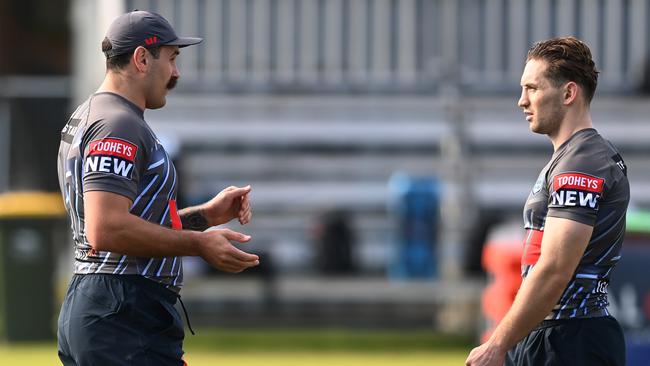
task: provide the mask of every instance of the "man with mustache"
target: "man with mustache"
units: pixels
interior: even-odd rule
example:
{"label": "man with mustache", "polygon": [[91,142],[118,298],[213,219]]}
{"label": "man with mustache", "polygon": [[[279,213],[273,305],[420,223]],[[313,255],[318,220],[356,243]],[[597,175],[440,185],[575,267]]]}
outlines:
{"label": "man with mustache", "polygon": [[475,366],[530,365],[558,365],[625,366],[625,344],[621,327],[608,311],[607,289],[613,269],[621,258],[620,253],[624,235],[626,211],[630,196],[626,165],[615,147],[594,129],[590,113],[590,104],[596,89],[598,74],[588,46],[573,36],[540,41],[529,50],[521,80],[522,92],[518,104],[523,110],[531,131],[547,135],[553,144],[554,152],[549,162],[542,170],[528,197],[524,210],[524,226],[527,231],[521,265],[523,281],[512,306],[486,343],[472,350],[465,364]]}
{"label": "man with mustache", "polygon": [[260,264],[258,256],[238,250],[231,242],[247,242],[251,237],[228,229],[204,230],[237,218],[242,225],[249,222],[252,216],[249,200],[250,186],[226,188],[207,203],[178,211],[176,206],[177,176],[172,161],[144,119],[144,110],[164,107],[168,90],[175,86],[180,76],[176,63],[181,48],[202,42],[200,38],[178,37],[170,24],[160,15],[144,11],[134,11],[117,17],[110,26],[102,43],[102,50],[106,57],[106,76],[99,89],[77,108],[62,131],[58,160],[59,181],[66,208],[70,217],[75,249],[74,274],[61,309],[58,324],[58,353],[63,365],[182,365],[184,331],[181,317],[174,307],[183,283],[182,256],[200,256],[209,264],[223,271],[235,273]]}

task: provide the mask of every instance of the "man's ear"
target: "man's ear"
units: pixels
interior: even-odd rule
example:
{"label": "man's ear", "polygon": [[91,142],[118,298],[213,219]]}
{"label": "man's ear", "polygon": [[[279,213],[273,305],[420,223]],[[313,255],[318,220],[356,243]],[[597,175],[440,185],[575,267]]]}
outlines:
{"label": "man's ear", "polygon": [[577,83],[571,81],[567,83],[566,83],[563,89],[563,100],[565,105],[569,105],[574,103],[577,99],[577,98],[580,88]]}
{"label": "man's ear", "polygon": [[148,63],[147,58],[147,52],[145,48],[141,46],[140,46],[135,49],[133,54],[132,59],[137,70],[142,72],[146,71],[148,67],[147,64]]}

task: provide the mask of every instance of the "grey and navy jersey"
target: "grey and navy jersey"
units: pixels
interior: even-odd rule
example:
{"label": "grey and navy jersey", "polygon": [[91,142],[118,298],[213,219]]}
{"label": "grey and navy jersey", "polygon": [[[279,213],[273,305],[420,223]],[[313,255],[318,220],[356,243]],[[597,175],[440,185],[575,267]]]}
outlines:
{"label": "grey and navy jersey", "polygon": [[84,217],[84,192],[103,191],[115,193],[129,198],[132,202],[130,212],[152,223],[176,229],[182,229],[176,206],[177,176],[171,159],[143,118],[143,111],[126,99],[113,93],[96,93],[77,108],[62,131],[58,159],[58,169],[59,181],[66,209],[70,217],[75,249],[75,261],[74,272],[78,274],[138,274],[159,282],[176,291],[180,290],[183,274],[181,257],[149,258],[128,256],[117,253],[93,250],[85,234]]}
{"label": "grey and navy jersey", "polygon": [[570,219],[593,227],[593,234],[574,274],[548,319],[584,318],[609,315],[608,310],[607,290],[612,270],[620,259],[621,246],[624,238],[626,212],[629,200],[629,185],[625,163],[614,146],[603,138],[593,129],[585,129],[575,133],[571,138],[559,147],[539,176],[527,200],[524,210],[525,227],[527,231],[522,259],[522,275],[524,279],[534,267],[540,255],[546,217],[556,217]]}

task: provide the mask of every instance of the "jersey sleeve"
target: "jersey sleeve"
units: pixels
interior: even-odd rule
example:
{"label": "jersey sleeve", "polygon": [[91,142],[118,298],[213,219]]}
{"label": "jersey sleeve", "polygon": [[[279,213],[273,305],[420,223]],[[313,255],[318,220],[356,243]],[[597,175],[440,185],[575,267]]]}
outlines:
{"label": "jersey sleeve", "polygon": [[600,202],[606,195],[607,188],[611,183],[608,175],[609,165],[596,163],[601,159],[585,159],[577,157],[567,157],[564,162],[549,172],[547,186],[549,197],[547,216],[565,218],[591,226],[595,225]]}
{"label": "jersey sleeve", "polygon": [[94,123],[85,134],[83,144],[83,185],[84,191],[106,191],[122,195],[134,201],[137,196],[138,185],[146,162],[146,156],[148,152],[148,144],[143,126],[137,121],[126,116],[122,118],[115,118],[111,120],[101,120]]}

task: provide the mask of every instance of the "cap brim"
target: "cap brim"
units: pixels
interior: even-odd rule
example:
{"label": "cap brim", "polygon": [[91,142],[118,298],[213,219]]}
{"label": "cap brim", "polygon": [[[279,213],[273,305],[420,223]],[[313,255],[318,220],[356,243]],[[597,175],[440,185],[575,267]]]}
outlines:
{"label": "cap brim", "polygon": [[194,37],[180,37],[172,41],[165,43],[165,45],[184,47],[197,44],[202,42],[203,40],[202,38]]}

